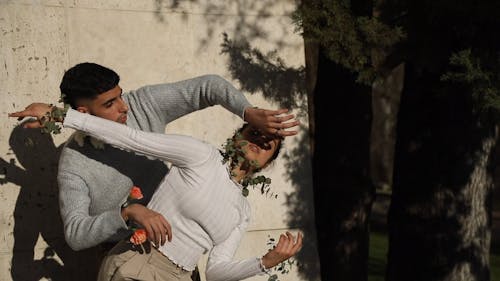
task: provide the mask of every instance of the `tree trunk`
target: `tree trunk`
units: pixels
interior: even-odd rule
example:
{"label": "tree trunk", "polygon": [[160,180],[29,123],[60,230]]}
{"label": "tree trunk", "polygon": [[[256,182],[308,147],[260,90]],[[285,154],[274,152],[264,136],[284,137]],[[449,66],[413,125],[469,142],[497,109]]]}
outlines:
{"label": "tree trunk", "polygon": [[314,153],[315,147],[314,143],[315,129],[315,122],[314,118],[315,114],[314,103],[314,94],[316,86],[318,73],[319,44],[311,40],[304,39],[305,62],[306,66],[305,70],[306,72],[305,78],[306,80],[306,86],[308,106],[308,111],[309,138],[310,144],[311,154],[314,158]]}
{"label": "tree trunk", "polygon": [[490,213],[491,209],[490,200],[493,187],[491,157],[497,138],[497,131],[494,125],[480,120],[473,111],[471,95],[466,89],[445,87],[436,75],[413,69],[411,65],[407,64],[405,79],[405,88],[403,92],[398,122],[393,191],[389,216],[389,246],[387,280],[444,280],[448,281],[473,280],[489,280],[489,255],[491,222]]}
{"label": "tree trunk", "polygon": [[371,88],[357,83],[353,74],[330,61],[320,51],[318,77],[314,96],[315,120],[315,148],[313,164],[313,174],[315,205],[315,212],[322,280],[351,280],[360,281],[367,280],[368,248],[368,240],[369,236],[368,223],[374,195],[374,189],[369,177],[369,145],[371,118]]}
{"label": "tree trunk", "polygon": [[386,74],[386,76],[376,81],[372,87],[372,103],[373,117],[370,141],[370,172],[372,180],[377,190],[384,192],[388,192],[392,186],[394,157],[394,152],[396,137],[396,124],[404,78],[404,63],[401,63]]}

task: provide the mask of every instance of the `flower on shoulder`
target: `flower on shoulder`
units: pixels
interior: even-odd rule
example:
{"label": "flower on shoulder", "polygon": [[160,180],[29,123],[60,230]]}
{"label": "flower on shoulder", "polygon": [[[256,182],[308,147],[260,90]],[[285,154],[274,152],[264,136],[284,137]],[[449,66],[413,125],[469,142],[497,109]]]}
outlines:
{"label": "flower on shoulder", "polygon": [[147,241],[147,234],[145,230],[145,229],[140,228],[142,229],[136,229],[130,238],[129,241],[135,245],[140,245]]}
{"label": "flower on shoulder", "polygon": [[136,186],[133,186],[130,192],[129,197],[130,200],[139,200],[143,198],[143,196],[142,192],[140,188]]}

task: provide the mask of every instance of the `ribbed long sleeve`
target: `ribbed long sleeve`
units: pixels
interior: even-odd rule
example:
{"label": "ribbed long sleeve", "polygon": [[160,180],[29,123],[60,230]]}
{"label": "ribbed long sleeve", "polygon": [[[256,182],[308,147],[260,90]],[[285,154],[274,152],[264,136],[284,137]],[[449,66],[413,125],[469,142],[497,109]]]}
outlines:
{"label": "ribbed long sleeve", "polygon": [[148,207],[164,215],[172,225],[173,240],[158,248],[172,261],[188,270],[193,270],[203,252],[210,251],[207,269],[207,280],[227,281],[244,279],[260,273],[259,260],[255,257],[239,261],[232,260],[250,220],[250,207],[247,200],[242,195],[240,186],[232,181],[218,151],[209,145],[193,138],[179,135],[144,132],[118,123],[75,111],[70,109],[65,117],[64,126],[83,131],[114,146],[171,162],[174,166],[169,174],[153,196]]}

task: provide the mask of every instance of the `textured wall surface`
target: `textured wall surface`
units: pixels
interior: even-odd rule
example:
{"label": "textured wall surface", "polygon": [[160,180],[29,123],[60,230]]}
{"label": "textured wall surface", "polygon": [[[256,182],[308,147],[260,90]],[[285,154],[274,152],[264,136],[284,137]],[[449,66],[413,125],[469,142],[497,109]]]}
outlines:
{"label": "textured wall surface", "polygon": [[[112,68],[120,74],[122,88],[126,91],[143,85],[177,81],[205,74],[218,74],[235,84],[255,106],[266,108],[290,107],[302,119],[301,134],[287,139],[282,155],[266,173],[273,179],[272,190],[277,198],[266,197],[257,190],[251,190],[249,198],[253,208],[253,221],[237,253],[237,258],[263,254],[268,250],[267,240],[286,230],[302,230],[306,236],[305,245],[299,257],[300,269],[294,266],[289,274],[279,275],[279,280],[315,280],[318,275],[313,218],[311,172],[308,146],[304,91],[302,85],[304,60],[302,39],[295,31],[290,16],[296,5],[293,0],[240,0],[236,1],[160,0],[29,0],[10,1],[0,0],[0,113],[3,119],[0,127],[0,280],[90,280],[94,258],[91,251],[73,252],[65,245],[58,212],[56,176],[58,152],[71,132],[67,130],[54,137],[43,135],[36,131],[19,129],[17,120],[7,118],[7,113],[20,110],[32,102],[39,101],[55,103],[59,100],[58,86],[65,70],[77,63],[88,61],[96,62]],[[216,106],[179,119],[167,127],[167,131],[195,136],[219,146],[243,121],[220,107]],[[250,280],[267,280],[268,276],[259,276]],[[199,264],[202,271],[205,266],[203,259]]]}

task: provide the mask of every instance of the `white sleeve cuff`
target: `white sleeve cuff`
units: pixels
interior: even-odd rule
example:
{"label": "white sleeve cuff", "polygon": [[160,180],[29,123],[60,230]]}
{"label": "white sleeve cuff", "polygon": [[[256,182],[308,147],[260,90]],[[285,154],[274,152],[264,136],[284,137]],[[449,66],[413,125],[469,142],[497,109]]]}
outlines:
{"label": "white sleeve cuff", "polygon": [[264,265],[263,266],[262,257],[258,258],[257,258],[259,263],[259,267],[262,272],[263,273],[270,274],[271,270],[270,269],[266,269]]}

